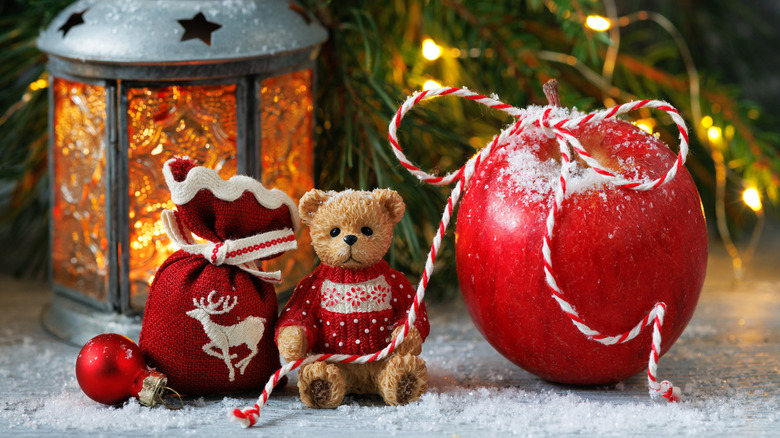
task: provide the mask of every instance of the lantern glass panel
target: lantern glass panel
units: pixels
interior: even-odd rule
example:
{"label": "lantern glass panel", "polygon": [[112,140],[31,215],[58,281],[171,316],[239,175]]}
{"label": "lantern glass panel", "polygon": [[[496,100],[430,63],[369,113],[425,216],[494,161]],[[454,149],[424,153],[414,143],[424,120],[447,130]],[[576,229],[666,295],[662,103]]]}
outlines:
{"label": "lantern glass panel", "polygon": [[104,302],[108,300],[108,268],[106,210],[106,137],[105,133],[106,113],[106,87],[57,78],[53,79],[53,175],[52,267],[54,283],[79,292],[83,295]]}
{"label": "lantern glass panel", "polygon": [[[307,69],[265,79],[259,84],[257,100],[260,105],[259,111],[261,136],[261,181],[267,187],[277,188],[288,194],[292,199],[297,200],[314,186],[313,115],[313,96],[312,92],[313,72]],[[284,282],[278,290],[293,289],[296,281],[309,273],[313,267],[314,255],[309,232],[298,230],[298,250],[287,253],[277,259],[264,262],[265,270],[282,270]]]}
{"label": "lantern glass panel", "polygon": [[131,306],[139,310],[144,307],[150,284],[158,266],[177,249],[166,236],[161,220],[162,210],[174,208],[162,172],[164,162],[174,156],[188,156],[204,166],[217,170],[224,179],[237,174],[237,127],[236,84],[221,85],[179,85],[156,87],[128,88],[128,113],[129,241]]}

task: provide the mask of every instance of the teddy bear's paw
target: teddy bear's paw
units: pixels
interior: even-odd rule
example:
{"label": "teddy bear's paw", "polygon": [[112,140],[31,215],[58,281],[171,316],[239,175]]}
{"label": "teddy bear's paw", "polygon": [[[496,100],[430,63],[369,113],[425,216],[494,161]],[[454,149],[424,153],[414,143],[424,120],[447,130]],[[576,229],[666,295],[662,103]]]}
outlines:
{"label": "teddy bear's paw", "polygon": [[292,362],[305,356],[308,348],[305,329],[301,326],[287,326],[282,329],[276,339],[277,345],[281,355],[287,362]]}
{"label": "teddy bear's paw", "polygon": [[[416,327],[411,327],[403,342],[395,349],[395,353],[402,356],[407,354],[411,354],[417,356],[421,354],[422,350],[422,344],[423,342],[420,333]],[[398,333],[403,329],[403,325],[401,325],[392,332],[391,337],[395,338]]]}
{"label": "teddy bear's paw", "polygon": [[301,400],[307,407],[314,408],[335,408],[340,405],[345,395],[346,389],[346,384],[341,374],[339,369],[336,365],[323,362],[314,362],[300,369],[299,373],[298,384]]}
{"label": "teddy bear's paw", "polygon": [[427,368],[424,360],[416,356],[409,354],[392,356],[387,362],[379,377],[378,381],[379,391],[386,403],[390,405],[403,405],[417,400],[427,388]]}

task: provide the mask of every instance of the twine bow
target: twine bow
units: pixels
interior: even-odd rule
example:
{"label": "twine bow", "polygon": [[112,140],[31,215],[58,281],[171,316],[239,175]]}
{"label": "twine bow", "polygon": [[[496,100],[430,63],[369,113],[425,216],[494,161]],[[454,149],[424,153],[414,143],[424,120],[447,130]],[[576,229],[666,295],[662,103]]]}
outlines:
{"label": "twine bow", "polygon": [[162,214],[162,222],[168,236],[181,249],[191,254],[200,255],[216,266],[225,264],[234,265],[266,282],[275,283],[282,283],[281,271],[266,272],[258,269],[255,260],[268,257],[297,248],[297,244],[293,230],[288,228],[258,234],[240,239],[201,243],[195,241],[191,232],[176,216],[175,211],[165,210]]}
{"label": "twine bow", "polygon": [[[554,225],[566,192],[566,184],[573,165],[569,144],[585,162],[612,184],[640,191],[654,189],[671,180],[683,165],[688,151],[688,136],[685,122],[676,109],[667,103],[655,100],[633,102],[572,119],[558,118],[551,107],[546,108],[539,117],[533,117],[526,111],[465,89],[451,88],[438,88],[417,93],[406,100],[390,122],[388,138],[394,153],[402,166],[423,182],[439,185],[448,185],[456,181],[445,208],[410,309],[404,326],[383,350],[364,356],[352,355],[320,354],[308,356],[287,364],[272,375],[255,405],[245,409],[235,409],[227,415],[248,428],[257,422],[260,410],[266,403],[273,389],[282,376],[304,365],[317,361],[348,363],[365,363],[385,359],[404,340],[415,321],[420,304],[423,300],[438,252],[454,209],[465,187],[480,164],[509,136],[516,135],[532,125],[543,129],[556,136],[564,163],[555,192],[555,202],[547,218],[547,225],[542,247],[546,281],[555,300],[580,331],[591,339],[606,345],[625,343],[636,337],[645,325],[653,324],[652,346],[648,364],[648,384],[651,397],[661,396],[670,401],[679,401],[680,391],[668,381],[658,382],[656,376],[661,343],[661,331],[666,305],[660,302],[632,329],[620,335],[608,336],[588,327],[565,298],[555,279],[550,248]],[[415,105],[426,99],[446,95],[459,96],[505,112],[519,119],[490,143],[455,172],[444,176],[435,176],[421,170],[405,157],[398,142],[397,130],[404,115]],[[662,178],[647,182],[631,181],[613,173],[588,154],[569,130],[581,125],[615,117],[640,108],[651,108],[666,112],[677,125],[680,135],[680,151],[674,164]]]}

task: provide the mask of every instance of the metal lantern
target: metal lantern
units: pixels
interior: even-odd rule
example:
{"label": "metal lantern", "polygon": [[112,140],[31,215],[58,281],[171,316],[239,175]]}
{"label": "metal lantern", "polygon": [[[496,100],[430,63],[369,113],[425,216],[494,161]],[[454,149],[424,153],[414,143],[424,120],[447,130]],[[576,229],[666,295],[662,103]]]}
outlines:
{"label": "metal lantern", "polygon": [[[75,2],[58,15],[38,39],[38,48],[47,53],[50,82],[50,171],[52,183],[51,272],[54,297],[44,316],[44,325],[58,336],[79,344],[104,331],[121,333],[137,339],[144,305],[156,268],[176,249],[165,235],[160,218],[161,210],[173,207],[161,171],[163,163],[173,156],[188,156],[220,173],[223,179],[239,173],[255,176],[266,186],[280,188],[296,199],[313,186],[313,107],[314,61],[328,33],[298,6],[285,0],[225,1],[86,1]],[[299,237],[299,250],[276,261],[265,269],[282,269],[289,288],[313,267],[314,256],[304,234]]]}

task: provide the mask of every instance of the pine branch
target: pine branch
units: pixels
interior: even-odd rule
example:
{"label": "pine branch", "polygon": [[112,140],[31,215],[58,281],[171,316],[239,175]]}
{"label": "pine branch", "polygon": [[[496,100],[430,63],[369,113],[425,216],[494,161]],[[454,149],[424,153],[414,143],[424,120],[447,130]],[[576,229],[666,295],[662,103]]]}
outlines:
{"label": "pine branch", "polygon": [[[409,207],[407,215],[398,226],[390,256],[395,268],[418,275],[450,189],[422,185],[399,165],[386,143],[387,125],[404,97],[421,88],[426,79],[437,79],[450,86],[464,86],[483,93],[497,92],[503,101],[518,106],[545,102],[540,87],[550,76],[559,78],[567,106],[588,110],[602,106],[600,76],[607,43],[603,35],[583,28],[584,16],[599,12],[600,3],[577,0],[541,0],[511,1],[445,0],[438,2],[395,0],[391,2],[307,0],[303,3],[330,32],[319,59],[316,90],[318,187],[326,189],[392,187],[401,193]],[[44,57],[33,44],[42,27],[72,0],[38,0],[28,3],[17,0],[0,4],[0,239],[7,246],[33,248],[30,254],[13,254],[27,266],[45,266],[48,219],[48,191],[46,182],[47,108],[45,91],[30,86],[44,75]],[[470,102],[443,98],[419,106],[404,121],[398,136],[409,157],[421,167],[443,173],[455,170],[510,122],[507,116]],[[723,150],[731,167],[732,184],[743,177],[760,187],[772,202],[778,204],[778,137],[765,110],[755,120],[756,108],[742,101],[733,88],[709,81],[701,94],[704,106],[720,108],[712,117],[720,127],[733,126],[734,133]],[[689,109],[688,82],[674,43],[641,26],[622,29],[621,50],[613,80],[620,99],[653,97],[668,100],[687,114]],[[712,209],[714,178],[705,137],[693,142],[689,163],[708,209]],[[431,288],[432,297],[454,289],[456,277],[451,239],[446,238]],[[677,23],[698,23],[689,17],[721,23],[728,19],[726,12],[741,8],[726,0],[713,1],[726,9],[688,10],[685,4]],[[429,36],[445,47],[446,55],[431,63],[420,56],[421,40]],[[769,29],[760,16],[752,16],[756,29]],[[674,133],[661,128],[661,134],[675,143]],[[688,39],[695,29],[679,27]],[[698,50],[699,62],[705,62],[703,50]],[[737,223],[739,211],[733,211],[732,222]],[[456,48],[460,56],[450,55]]]}

